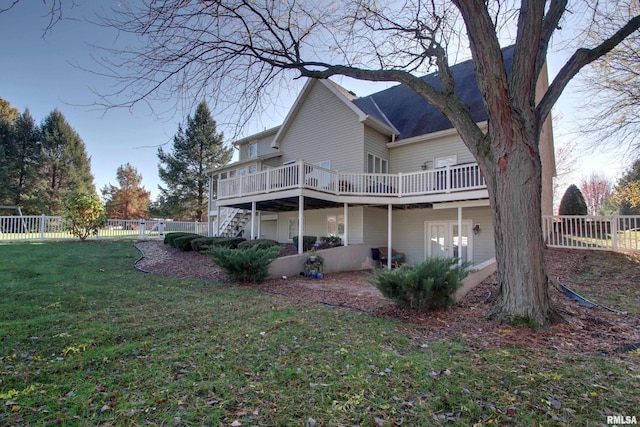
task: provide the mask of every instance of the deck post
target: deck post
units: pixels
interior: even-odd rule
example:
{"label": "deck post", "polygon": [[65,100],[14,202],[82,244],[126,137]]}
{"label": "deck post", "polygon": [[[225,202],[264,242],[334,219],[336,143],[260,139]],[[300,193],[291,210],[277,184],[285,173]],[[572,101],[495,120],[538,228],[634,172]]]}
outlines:
{"label": "deck post", "polygon": [[[343,242],[344,246],[348,246],[348,233],[349,229],[348,216],[348,203],[344,203],[344,214],[343,212],[344,220],[344,237]],[[336,224],[336,232],[337,230],[338,224]]]}
{"label": "deck post", "polygon": [[[462,206],[458,206],[458,237],[457,235],[458,241],[458,260],[457,262],[460,267],[462,264]],[[471,230],[468,231],[471,232]]]}
{"label": "deck post", "polygon": [[251,209],[251,240],[255,240],[255,227],[256,207],[256,202],[252,200]]}
{"label": "deck post", "polygon": [[303,254],[303,237],[304,205],[304,196],[300,194],[299,199],[298,224],[298,254]]}
{"label": "deck post", "polygon": [[216,220],[216,225],[215,236],[220,236],[220,231],[221,219],[220,214],[221,216],[221,208],[217,203],[216,205],[217,209]]}
{"label": "deck post", "polygon": [[387,263],[387,267],[390,271],[392,267],[392,204],[388,204],[388,227],[387,246],[388,250]]}

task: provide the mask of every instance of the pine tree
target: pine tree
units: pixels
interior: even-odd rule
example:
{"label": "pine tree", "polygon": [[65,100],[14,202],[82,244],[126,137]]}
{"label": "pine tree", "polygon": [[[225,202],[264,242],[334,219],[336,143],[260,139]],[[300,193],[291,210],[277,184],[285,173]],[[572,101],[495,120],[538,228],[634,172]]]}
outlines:
{"label": "pine tree", "polygon": [[187,125],[184,131],[181,126],[173,139],[173,149],[171,153],[165,152],[162,148],[158,148],[159,168],[159,175],[166,187],[159,186],[160,196],[165,202],[163,210],[175,217],[202,221],[206,219],[208,196],[208,177],[205,173],[207,169],[225,165],[230,161],[232,154],[232,148],[225,148],[223,140],[223,135],[216,132],[216,123],[204,101],[199,104],[193,117],[187,116]]}
{"label": "pine tree", "polygon": [[70,193],[77,192],[92,194],[96,193],[90,166],[90,159],[87,154],[85,144],[75,130],[69,125],[64,116],[59,110],[55,109],[44,120],[41,126],[42,136],[42,156],[41,169],[45,182],[41,196],[43,213],[60,214],[64,211],[64,202]]}
{"label": "pine tree", "polygon": [[141,185],[142,181],[142,176],[132,164],[127,163],[117,168],[117,179],[119,187],[109,184],[102,189],[102,193],[105,199],[106,214],[108,218],[125,219],[141,219],[146,217],[148,209],[150,205],[150,193]]}
{"label": "pine tree", "polygon": [[582,194],[578,187],[576,185],[572,185],[568,187],[568,188],[562,198],[559,209],[559,215],[587,215],[588,211],[588,207]]}
{"label": "pine tree", "polygon": [[3,116],[0,120],[0,138],[1,142],[0,157],[0,179],[2,184],[0,191],[0,204],[20,206],[25,214],[39,214],[37,206],[37,193],[39,177],[40,141],[40,132],[28,109],[14,117]]}

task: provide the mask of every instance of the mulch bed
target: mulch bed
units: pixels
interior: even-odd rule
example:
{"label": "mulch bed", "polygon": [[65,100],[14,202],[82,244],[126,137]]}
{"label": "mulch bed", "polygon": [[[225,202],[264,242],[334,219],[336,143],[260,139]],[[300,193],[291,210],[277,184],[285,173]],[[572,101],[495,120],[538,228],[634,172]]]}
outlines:
{"label": "mulch bed", "polygon": [[[496,324],[484,317],[499,294],[495,276],[490,277],[468,293],[464,299],[447,310],[424,313],[400,308],[383,297],[375,287],[368,282],[369,273],[365,271],[356,271],[328,274],[321,280],[296,277],[271,279],[259,284],[245,285],[263,292],[280,295],[295,305],[322,304],[360,311],[373,316],[399,320],[412,329],[413,337],[421,342],[439,339],[462,339],[472,348],[501,348],[511,346],[534,349],[546,349],[569,353],[595,353],[624,355],[640,342],[640,319],[600,307],[588,308],[568,298],[552,285],[550,295],[556,307],[566,320],[543,331],[535,331],[524,325],[514,326]],[[140,269],[152,273],[220,282],[228,281],[221,270],[206,256],[192,252],[182,252],[165,246],[160,242],[142,242],[136,245],[143,253],[143,257],[137,264]],[[546,253],[547,268],[550,278],[568,278],[580,271],[589,261],[589,257],[602,256],[601,252],[549,249]],[[640,264],[635,264],[635,268],[640,272]]]}

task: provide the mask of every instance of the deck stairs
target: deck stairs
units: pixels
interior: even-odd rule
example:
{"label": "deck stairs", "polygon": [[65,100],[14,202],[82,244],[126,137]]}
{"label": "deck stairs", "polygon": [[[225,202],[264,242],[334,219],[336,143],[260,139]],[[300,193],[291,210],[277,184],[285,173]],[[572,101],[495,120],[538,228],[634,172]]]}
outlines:
{"label": "deck stairs", "polygon": [[251,216],[249,212],[243,209],[231,208],[226,208],[221,214],[222,221],[220,225],[220,236],[232,237],[238,235],[244,228],[249,221]]}

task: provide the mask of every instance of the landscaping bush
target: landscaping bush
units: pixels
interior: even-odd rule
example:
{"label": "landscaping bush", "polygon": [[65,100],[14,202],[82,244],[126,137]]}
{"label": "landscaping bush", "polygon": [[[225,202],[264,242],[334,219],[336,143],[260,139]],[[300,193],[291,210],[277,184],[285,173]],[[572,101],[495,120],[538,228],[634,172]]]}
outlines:
{"label": "landscaping bush", "polygon": [[340,246],[344,245],[343,244],[342,239],[338,236],[324,236],[320,238],[320,243],[319,248],[321,249],[326,248],[330,248]]}
{"label": "landscaping bush", "polygon": [[194,233],[186,232],[172,232],[166,234],[163,240],[164,244],[168,244],[170,246],[174,247],[174,240],[180,237],[186,236],[189,235],[202,237]]}
{"label": "landscaping bush", "polygon": [[208,250],[209,246],[216,240],[221,238],[218,237],[199,237],[192,240],[191,241],[191,246],[192,250],[200,252]]}
{"label": "landscaping bush", "polygon": [[[307,251],[311,249],[315,243],[318,237],[314,236],[305,236],[307,235],[303,236],[303,251]],[[298,246],[298,236],[294,236],[293,238],[293,242],[296,247]]]}
{"label": "landscaping bush", "polygon": [[460,287],[462,279],[469,274],[468,264],[457,266],[457,260],[453,258],[433,258],[416,265],[402,265],[394,270],[380,269],[375,270],[370,280],[381,292],[385,296],[397,304],[404,307],[424,311],[449,307],[452,302],[451,295]]}
{"label": "landscaping bush", "polygon": [[231,249],[235,249],[243,242],[247,239],[240,237],[224,237],[214,237],[212,242],[209,244],[209,248],[216,247],[222,247]]}
{"label": "landscaping bush", "polygon": [[588,211],[588,208],[583,195],[579,188],[575,185],[571,185],[566,190],[561,200],[559,208],[559,215],[576,215],[580,216],[587,215]]}
{"label": "landscaping bush", "polygon": [[279,254],[280,250],[280,246],[273,246],[266,248],[261,248],[257,245],[242,249],[231,249],[224,247],[214,246],[210,247],[209,252],[213,260],[232,280],[240,282],[258,282],[263,280],[268,277],[268,266]]}
{"label": "landscaping bush", "polygon": [[261,249],[276,246],[280,246],[279,242],[269,239],[255,239],[253,240],[248,240],[240,243],[237,247],[239,249],[245,249],[251,247],[257,247]]}
{"label": "landscaping bush", "polygon": [[191,235],[186,235],[178,237],[173,240],[173,246],[178,249],[182,251],[192,251],[192,246],[191,244],[193,240],[203,237],[197,234],[189,234]]}

